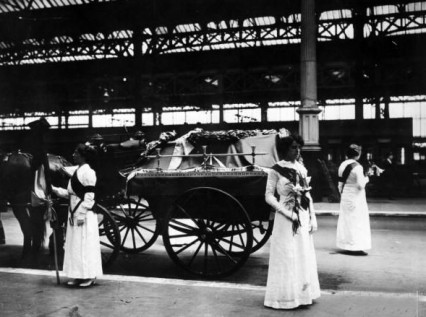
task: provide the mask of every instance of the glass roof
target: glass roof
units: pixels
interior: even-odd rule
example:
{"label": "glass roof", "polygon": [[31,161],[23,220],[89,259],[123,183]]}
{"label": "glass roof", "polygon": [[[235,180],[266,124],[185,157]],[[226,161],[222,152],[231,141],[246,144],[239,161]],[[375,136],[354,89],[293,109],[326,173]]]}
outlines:
{"label": "glass roof", "polygon": [[57,7],[74,6],[88,4],[94,2],[114,2],[120,0],[98,0],[94,1],[88,0],[2,0],[0,3],[0,13],[16,12],[24,10],[31,10],[48,9],[53,7]]}
{"label": "glass roof", "polygon": [[[142,53],[149,53],[152,39],[154,34],[160,38],[174,34],[177,40],[174,45],[159,49],[160,54],[181,53],[195,51],[203,51],[281,45],[300,43],[300,14],[293,14],[286,16],[256,16],[239,20],[210,21],[203,24],[197,23],[190,23],[174,25],[159,25],[155,27],[146,27],[142,29],[143,42],[142,47]],[[118,30],[107,34],[101,33],[93,33],[81,34],[76,38],[65,34],[56,36],[49,40],[29,38],[20,43],[6,42],[0,42],[0,55],[9,54],[8,50],[13,51],[16,45],[26,45],[26,57],[19,63],[40,63],[50,61],[64,61],[83,60],[101,58],[115,58],[119,56],[113,52],[101,53],[102,47],[111,44],[101,44],[107,40],[116,40],[132,42],[133,32],[129,30]],[[388,5],[372,6],[367,9],[367,21],[364,27],[364,36],[368,37],[374,32],[381,32],[387,36],[394,36],[418,33],[426,33],[426,1],[418,1],[396,5]],[[343,40],[353,38],[352,11],[348,9],[323,11],[319,17],[318,28],[320,36],[318,41],[327,41],[338,38]],[[99,2],[116,2],[120,0],[0,0],[0,14],[28,10],[48,9],[54,7],[76,6]],[[61,57],[59,50],[45,60],[35,54],[31,59],[31,51],[35,52],[48,44],[50,52],[55,52],[55,45],[66,44],[75,46],[84,45],[83,55],[73,55],[65,53]],[[133,54],[133,48],[129,43],[128,48],[120,53],[125,55]],[[178,39],[187,36],[191,36],[190,45],[185,45],[186,41]],[[95,53],[84,55],[86,48]],[[379,20],[377,16],[384,16],[387,18]],[[405,17],[398,14],[405,12]],[[120,51],[117,45],[115,50]],[[200,37],[201,32],[205,38]]]}

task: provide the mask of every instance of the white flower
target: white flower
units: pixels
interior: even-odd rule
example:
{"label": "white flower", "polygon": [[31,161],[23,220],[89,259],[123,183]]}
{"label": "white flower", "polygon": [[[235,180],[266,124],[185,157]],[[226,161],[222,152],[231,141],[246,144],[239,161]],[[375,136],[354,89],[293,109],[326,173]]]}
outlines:
{"label": "white flower", "polygon": [[294,195],[300,196],[305,193],[311,190],[311,187],[303,187],[299,184],[295,185],[291,184],[288,184],[289,190],[290,192],[296,194]]}

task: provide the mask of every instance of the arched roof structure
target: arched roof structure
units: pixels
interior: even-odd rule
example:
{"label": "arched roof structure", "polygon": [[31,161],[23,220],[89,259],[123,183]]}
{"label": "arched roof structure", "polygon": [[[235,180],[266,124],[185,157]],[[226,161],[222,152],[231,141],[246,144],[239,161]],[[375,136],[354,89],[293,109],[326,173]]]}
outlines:
{"label": "arched roof structure", "polygon": [[[299,99],[300,27],[300,1],[280,0],[76,0],[5,0],[0,3],[0,100],[2,113],[61,110],[65,111],[85,108],[89,103],[94,109],[109,107],[134,107],[195,104],[201,107],[209,107],[215,103],[265,102],[283,100],[295,100]],[[318,32],[317,56],[318,96],[319,101],[331,98],[380,98],[384,96],[401,96],[426,95],[426,1],[366,0],[318,0],[316,4]]]}

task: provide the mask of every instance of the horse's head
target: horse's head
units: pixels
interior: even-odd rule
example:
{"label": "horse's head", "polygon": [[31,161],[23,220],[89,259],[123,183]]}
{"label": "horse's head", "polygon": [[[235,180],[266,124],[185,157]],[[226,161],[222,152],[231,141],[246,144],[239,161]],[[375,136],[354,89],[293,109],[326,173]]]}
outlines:
{"label": "horse's head", "polygon": [[67,175],[63,173],[62,168],[62,167],[71,166],[72,164],[63,157],[62,156],[56,155],[48,154],[49,167],[52,184],[52,185],[60,187],[66,188],[69,180],[69,178]]}

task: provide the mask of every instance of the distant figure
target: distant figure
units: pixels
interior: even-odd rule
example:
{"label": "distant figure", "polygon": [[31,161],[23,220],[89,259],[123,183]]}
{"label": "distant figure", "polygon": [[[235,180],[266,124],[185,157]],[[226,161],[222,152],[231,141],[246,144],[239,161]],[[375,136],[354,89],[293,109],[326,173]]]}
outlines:
{"label": "distant figure", "polygon": [[394,156],[392,152],[388,152],[385,159],[382,164],[382,168],[384,169],[382,176],[382,181],[383,187],[386,197],[390,200],[396,199],[395,198],[395,191],[396,185],[395,187],[396,176],[394,162]]}
{"label": "distant figure", "polygon": [[378,166],[377,166],[373,160],[372,153],[367,153],[366,156],[365,164],[364,169],[364,173],[365,175],[370,177],[372,176],[376,177],[380,176],[383,172],[384,170]]}
{"label": "distant figure", "polygon": [[121,143],[120,142],[120,147],[125,148],[123,149],[137,148],[143,150],[147,147],[146,146],[145,133],[139,130],[135,132],[134,137],[128,138],[130,139]]}
{"label": "distant figure", "polygon": [[347,254],[360,255],[368,255],[365,251],[371,249],[371,233],[368,207],[366,197],[365,187],[369,180],[368,176],[364,175],[363,166],[357,162],[361,155],[361,146],[352,143],[347,150],[347,160],[343,161],[338,170],[339,181],[338,186],[340,193],[341,191],[340,211],[337,226],[337,231],[336,246]]}
{"label": "distant figure", "polygon": [[134,137],[136,140],[143,141],[144,143],[145,139],[145,133],[139,130],[135,133]]}
{"label": "distant figure", "polygon": [[98,132],[90,137],[90,140],[85,143],[86,145],[90,145],[94,147],[97,150],[98,154],[102,155],[102,153],[106,153],[107,151],[107,146],[104,141],[104,139]]}

